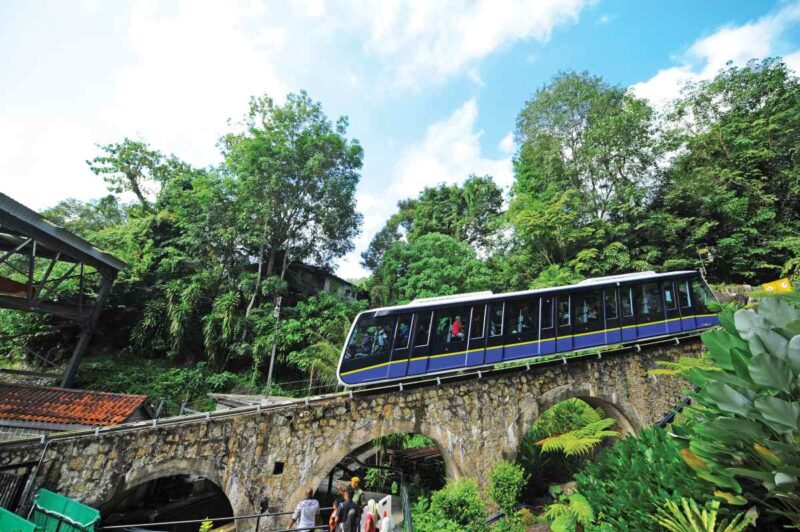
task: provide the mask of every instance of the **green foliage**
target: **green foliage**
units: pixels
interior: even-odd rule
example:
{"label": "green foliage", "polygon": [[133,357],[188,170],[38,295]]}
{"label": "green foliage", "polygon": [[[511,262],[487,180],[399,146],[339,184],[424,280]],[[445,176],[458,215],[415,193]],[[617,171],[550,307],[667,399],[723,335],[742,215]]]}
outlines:
{"label": "green foliage", "polygon": [[595,519],[595,515],[591,505],[584,496],[577,492],[575,492],[567,496],[562,496],[559,501],[549,505],[546,509],[545,513],[545,517],[551,520],[551,529],[555,532],[574,532],[579,526],[583,527],[587,527],[593,524]]}
{"label": "green foliage", "polygon": [[596,410],[580,399],[571,398],[560,402],[544,411],[536,420],[523,438],[518,459],[528,476],[528,483],[526,489],[526,497],[531,498],[543,495],[547,483],[562,483],[571,480],[572,476],[587,459],[585,454],[570,453],[567,457],[561,453],[543,452],[540,441],[566,434],[572,434],[601,419],[606,419],[602,411]]}
{"label": "green foliage", "polygon": [[176,415],[184,401],[189,401],[194,410],[212,410],[215,404],[205,396],[210,392],[226,392],[238,386],[247,384],[245,376],[228,371],[220,372],[212,372],[207,364],[202,362],[192,367],[176,367],[166,360],[143,359],[133,356],[95,356],[86,359],[82,364],[82,370],[78,375],[76,387],[93,390],[146,395],[156,407],[161,400],[165,400],[169,414]]}
{"label": "green foliage", "polygon": [[743,504],[749,500],[763,507],[766,515],[796,527],[800,525],[800,495],[798,491],[800,472],[800,310],[792,298],[768,297],[760,300],[757,308],[723,313],[721,320],[728,325],[721,330],[709,331],[702,336],[711,358],[721,371],[694,370],[685,377],[699,388],[692,396],[695,402],[687,414],[689,422],[678,431],[686,445],[682,455],[699,477],[718,487],[717,496],[734,504]]}
{"label": "green foliage", "polygon": [[212,521],[208,520],[204,521],[200,524],[199,532],[209,532],[213,529],[214,525]]}
{"label": "green foliage", "polygon": [[758,514],[754,507],[746,513],[737,514],[729,523],[727,520],[717,521],[718,517],[719,501],[710,501],[706,507],[701,508],[693,498],[681,498],[680,505],[672,500],[666,501],[663,508],[659,508],[654,520],[661,526],[669,532],[740,532],[746,529],[755,522]]}
{"label": "green foliage", "polygon": [[439,233],[429,233],[410,242],[400,241],[394,243],[386,250],[380,267],[373,277],[372,299],[374,304],[393,304],[410,301],[416,298],[446,295],[487,289],[490,285],[490,274],[485,264],[476,257],[475,250],[468,244]]}
{"label": "green foliage", "polygon": [[477,484],[472,480],[465,479],[456,481],[449,481],[444,488],[433,493],[429,500],[422,496],[413,507],[412,514],[415,530],[422,532],[445,532],[456,531],[479,532],[486,529],[484,522],[486,514],[486,509]]}
{"label": "green foliage", "polygon": [[[578,427],[559,434],[551,434],[537,442],[543,452],[562,452],[566,457],[587,455],[606,438],[619,436],[618,432],[608,429],[615,424],[614,419],[605,417],[601,409],[583,408],[579,413]],[[567,401],[580,401],[575,398]],[[574,407],[570,404],[567,408]]]}
{"label": "green foliage", "polygon": [[642,430],[637,437],[630,435],[619,441],[599,455],[595,461],[587,463],[575,477],[578,491],[589,501],[598,517],[617,531],[636,531],[659,530],[651,517],[667,500],[678,501],[682,497],[694,497],[704,501],[712,498],[713,487],[695,476],[692,471],[681,459],[679,445],[663,430],[655,427]]}
{"label": "green foliage", "polygon": [[488,490],[489,495],[507,515],[511,515],[518,500],[525,482],[524,470],[519,466],[506,461],[500,461],[491,469]]}

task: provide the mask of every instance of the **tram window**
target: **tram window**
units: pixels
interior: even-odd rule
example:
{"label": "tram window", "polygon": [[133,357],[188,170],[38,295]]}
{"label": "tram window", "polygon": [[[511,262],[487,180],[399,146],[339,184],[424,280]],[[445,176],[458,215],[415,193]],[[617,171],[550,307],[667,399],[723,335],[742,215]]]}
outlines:
{"label": "tram window", "polygon": [[640,315],[649,315],[658,314],[663,311],[663,307],[661,297],[661,291],[658,283],[647,283],[640,286],[640,294],[638,310]]}
{"label": "tram window", "polygon": [[716,300],[712,292],[704,282],[697,280],[691,282],[691,293],[695,303],[695,306],[707,310],[709,303],[715,302]]}
{"label": "tram window", "polygon": [[664,282],[664,299],[666,304],[666,308],[671,310],[677,308],[677,302],[674,291],[673,282]]}
{"label": "tram window", "polygon": [[573,305],[575,316],[575,325],[589,325],[597,323],[600,319],[600,295],[599,291],[593,291],[587,293],[577,294],[573,296],[574,301]]}
{"label": "tram window", "polygon": [[414,347],[422,347],[428,345],[430,328],[431,312],[426,312],[424,313],[420,313],[416,315],[416,324],[414,338]]}
{"label": "tram window", "polygon": [[621,300],[621,305],[622,313],[623,317],[632,317],[634,305],[633,304],[633,291],[632,287],[620,288]]}
{"label": "tram window", "polygon": [[541,310],[541,325],[542,329],[552,328],[553,324],[553,305],[554,297],[545,297],[540,301],[542,301]]}
{"label": "tram window", "polygon": [[464,341],[466,334],[466,319],[468,319],[469,313],[468,307],[458,307],[454,308],[444,309],[436,312],[434,324],[435,324],[435,341],[437,344]]}
{"label": "tram window", "polygon": [[472,320],[470,332],[470,338],[473,339],[482,338],[484,334],[484,319],[485,305],[472,306]]}
{"label": "tram window", "polygon": [[691,306],[692,302],[691,294],[689,290],[689,286],[688,281],[682,281],[678,283],[678,296],[681,308],[687,308]]}
{"label": "tram window", "polygon": [[498,305],[492,305],[491,309],[491,313],[490,336],[492,337],[501,336],[503,333],[503,308],[502,304]]}
{"label": "tram window", "polygon": [[618,318],[618,314],[616,302],[616,293],[614,289],[606,289],[604,292],[605,318],[607,320],[612,320]]}
{"label": "tram window", "polygon": [[506,330],[511,334],[519,334],[530,330],[534,328],[533,320],[535,313],[533,306],[533,301],[529,300],[520,300],[509,302],[506,307]]}
{"label": "tram window", "polygon": [[351,358],[360,358],[372,355],[386,353],[389,351],[395,320],[395,316],[384,316],[382,317],[364,317],[359,320],[351,337],[347,350],[347,355]]}
{"label": "tram window", "polygon": [[558,299],[558,325],[561,327],[565,327],[570,325],[570,303],[569,296],[560,296]]}
{"label": "tram window", "polygon": [[395,349],[404,349],[408,348],[409,342],[411,323],[411,315],[400,316],[396,338]]}

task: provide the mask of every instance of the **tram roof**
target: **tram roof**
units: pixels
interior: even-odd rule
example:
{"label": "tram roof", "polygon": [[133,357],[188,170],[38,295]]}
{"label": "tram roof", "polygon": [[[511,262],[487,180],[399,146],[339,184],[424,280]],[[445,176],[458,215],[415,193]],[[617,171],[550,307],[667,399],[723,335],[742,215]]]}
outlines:
{"label": "tram roof", "polygon": [[657,279],[697,273],[694,269],[659,273],[653,271],[639,272],[617,275],[589,278],[574,284],[555,287],[500,293],[496,294],[490,291],[468,293],[445,296],[417,299],[407,304],[371,309],[365,312],[375,312],[382,313],[392,311],[409,310],[432,307],[455,303],[466,303],[478,301],[501,299],[520,296],[559,292],[595,286],[614,285],[638,280]]}

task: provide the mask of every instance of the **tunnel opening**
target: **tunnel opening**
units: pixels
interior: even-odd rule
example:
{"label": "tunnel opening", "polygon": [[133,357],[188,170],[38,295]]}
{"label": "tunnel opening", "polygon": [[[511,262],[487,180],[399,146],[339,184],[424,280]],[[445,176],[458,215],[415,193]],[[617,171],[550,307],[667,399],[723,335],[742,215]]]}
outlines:
{"label": "tunnel opening", "polygon": [[[162,525],[157,523],[199,520],[232,517],[234,512],[229,500],[220,487],[207,478],[195,475],[183,474],[157,478],[137,485],[124,491],[116,496],[104,506],[102,526],[107,526],[131,524],[146,524],[146,527],[132,528],[128,530],[171,532],[196,532],[200,527],[198,522],[169,525]],[[212,530],[223,531],[235,531],[235,522],[231,520],[214,521]]]}
{"label": "tunnel opening", "polygon": [[[419,433],[398,433],[377,438],[353,450],[338,462],[316,487],[315,496],[323,508],[333,508],[342,502],[342,491],[347,489],[357,477],[359,485],[364,492],[360,506],[365,507],[370,500],[374,500],[379,509],[378,518],[383,519],[385,511],[395,527],[404,523],[404,498],[406,506],[421,496],[444,487],[447,475],[443,454],[435,441]],[[330,523],[332,509],[323,512],[323,522]],[[359,530],[363,530],[365,516],[363,511]]]}
{"label": "tunnel opening", "polygon": [[592,461],[606,448],[610,446],[621,437],[634,433],[633,426],[620,410],[613,405],[595,397],[570,397],[552,404],[535,419],[523,437],[516,461],[524,468],[527,480],[520,501],[534,507],[543,506],[560,493],[570,493],[574,488],[573,476],[588,462]]}

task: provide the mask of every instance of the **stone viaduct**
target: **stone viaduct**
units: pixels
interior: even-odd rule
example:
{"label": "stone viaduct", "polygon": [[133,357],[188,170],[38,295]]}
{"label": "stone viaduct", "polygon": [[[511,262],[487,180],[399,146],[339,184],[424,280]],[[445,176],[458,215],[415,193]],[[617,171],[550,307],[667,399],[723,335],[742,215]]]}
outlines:
{"label": "stone viaduct", "polygon": [[[685,396],[685,383],[675,379],[648,375],[657,360],[674,360],[680,355],[699,356],[701,343],[685,341],[679,345],[666,345],[573,360],[565,364],[535,365],[506,373],[413,389],[384,391],[370,395],[342,396],[311,404],[297,403],[279,409],[177,423],[63,439],[54,439],[45,445],[33,442],[0,445],[0,465],[39,460],[45,454],[23,504],[29,504],[34,489],[43,486],[103,510],[116,495],[144,482],[169,475],[190,474],[204,476],[222,488],[237,515],[256,514],[265,500],[271,510],[281,511],[294,507],[305,487],[316,487],[346,455],[380,436],[398,433],[420,433],[438,442],[449,478],[470,477],[484,484],[492,465],[500,459],[515,459],[522,438],[541,411],[566,398],[577,397],[599,407],[618,420],[621,430],[631,432],[656,422]],[[241,520],[237,530],[249,530],[251,525]]]}

